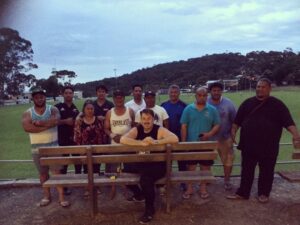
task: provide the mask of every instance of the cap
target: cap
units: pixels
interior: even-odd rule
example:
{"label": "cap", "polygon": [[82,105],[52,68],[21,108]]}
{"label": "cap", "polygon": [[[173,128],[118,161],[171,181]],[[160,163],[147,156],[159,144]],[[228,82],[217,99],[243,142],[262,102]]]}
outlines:
{"label": "cap", "polygon": [[33,97],[34,95],[39,93],[45,95],[46,95],[46,91],[40,87],[34,87],[31,89],[31,93]]}
{"label": "cap", "polygon": [[144,95],[145,97],[150,96],[156,96],[156,93],[150,90],[149,90],[145,92]]}
{"label": "cap", "polygon": [[113,97],[121,96],[124,97],[125,95],[123,91],[119,90],[115,90],[113,93]]}

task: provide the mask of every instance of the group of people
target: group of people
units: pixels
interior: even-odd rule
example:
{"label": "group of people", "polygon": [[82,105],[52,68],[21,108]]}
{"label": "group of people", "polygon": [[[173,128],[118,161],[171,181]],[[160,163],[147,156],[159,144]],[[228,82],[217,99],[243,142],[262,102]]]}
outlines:
{"label": "group of people", "polygon": [[[260,171],[258,182],[258,202],[268,202],[272,185],[282,128],[286,128],[292,135],[294,144],[300,140],[299,134],[287,107],[277,98],[270,96],[271,88],[271,81],[263,77],[257,84],[255,96],[244,101],[237,111],[231,100],[222,96],[223,84],[218,82],[211,84],[208,88],[200,87],[195,92],[195,101],[188,105],[180,99],[180,87],[172,84],[168,89],[169,99],[160,106],[156,104],[156,93],[152,91],[146,91],[143,98],[143,90],[141,85],[133,85],[132,90],[133,99],[125,104],[125,93],[117,89],[113,93],[113,103],[106,99],[108,90],[103,84],[96,87],[96,101],[86,100],[80,113],[73,102],[74,89],[70,86],[65,86],[62,91],[65,102],[52,106],[46,104],[46,92],[39,88],[32,89],[32,96],[34,105],[23,114],[22,122],[24,130],[29,133],[32,150],[32,156],[39,172],[41,184],[49,178],[49,168],[54,174],[67,172],[67,167],[47,167],[39,165],[39,155],[37,149],[42,146],[60,146],[111,144],[121,143],[122,144],[144,146],[160,144],[183,142],[207,141],[211,140],[218,141],[218,149],[224,170],[224,188],[228,190],[232,189],[230,178],[234,157],[233,145],[237,131],[241,128],[238,147],[241,151],[242,160],[241,169],[241,183],[236,193],[227,196],[228,199],[249,199],[257,163]],[[165,164],[160,162],[153,162],[149,163],[125,163],[122,171],[140,173],[140,185],[130,185],[126,187],[132,192],[132,196],[126,200],[130,201],[145,201],[145,211],[140,219],[140,223],[146,223],[151,221],[155,212],[154,206],[155,194],[155,182],[165,175]],[[210,160],[200,160],[196,161],[178,161],[178,171],[194,171],[199,163],[201,170],[209,170],[214,162]],[[195,191],[192,183],[181,184],[183,198],[188,200]],[[71,204],[64,199],[64,194],[70,194],[70,190],[58,187],[59,202],[62,207],[66,207]],[[51,202],[50,189],[44,187],[44,196],[40,202],[40,206],[46,206]],[[199,188],[200,197],[204,199],[209,197],[206,182],[201,182]],[[109,164],[105,167],[106,172],[116,172],[121,165],[116,164]],[[75,173],[87,172],[87,166],[75,165]],[[93,164],[94,173],[100,173],[100,164]]]}

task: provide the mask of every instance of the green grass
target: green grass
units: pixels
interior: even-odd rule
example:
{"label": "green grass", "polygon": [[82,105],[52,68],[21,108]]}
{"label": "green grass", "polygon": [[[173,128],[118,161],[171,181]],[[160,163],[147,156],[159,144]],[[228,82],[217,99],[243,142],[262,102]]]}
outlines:
{"label": "green grass", "polygon": [[[23,112],[30,107],[30,103],[25,105],[21,105],[0,107],[1,128],[0,131],[0,159],[3,160],[18,160],[31,159],[31,152],[28,134],[24,132],[21,123],[21,117]],[[298,127],[300,123],[300,87],[287,87],[283,88],[280,88],[273,90],[272,95],[277,97],[283,101],[288,107]],[[37,177],[37,171],[32,163],[0,163],[0,179],[13,178],[22,178]],[[238,107],[245,99],[254,95],[254,91],[251,92],[247,91],[246,92],[226,93],[224,95],[232,100],[235,104]],[[293,148],[289,146],[283,146],[280,151],[279,160],[291,160],[291,155]],[[290,165],[277,165],[276,170],[300,170],[300,164],[292,164]],[[194,101],[194,94],[181,94],[181,99],[187,103],[190,103]],[[291,143],[291,135],[286,131],[284,130],[281,141],[283,143]],[[157,97],[157,105],[168,99],[168,95],[162,95]],[[79,100],[75,102],[75,103],[80,111],[83,104],[83,100]],[[222,167],[215,167],[214,170],[218,175],[222,175]],[[240,155],[237,150],[235,163],[240,163]],[[236,167],[232,173],[237,176],[240,172],[240,168]],[[220,163],[218,159],[215,163]],[[126,100],[131,99],[128,96]]]}

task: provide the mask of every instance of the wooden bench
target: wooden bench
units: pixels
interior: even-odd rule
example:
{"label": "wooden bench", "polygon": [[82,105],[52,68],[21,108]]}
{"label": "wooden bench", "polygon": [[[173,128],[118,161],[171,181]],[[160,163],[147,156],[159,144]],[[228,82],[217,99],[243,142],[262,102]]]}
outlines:
{"label": "wooden bench", "polygon": [[[278,174],[290,182],[300,182],[300,171],[279,171]],[[292,159],[300,159],[300,146],[296,146],[296,148],[294,148],[292,155]]]}
{"label": "wooden bench", "polygon": [[[172,161],[183,160],[181,161],[194,160],[214,160],[217,156],[217,142],[182,142],[177,144],[157,145],[143,147],[139,146],[117,145],[103,145],[81,146],[70,146],[44,147],[38,148],[41,155],[41,165],[59,165],[82,164],[86,164],[88,169],[88,174],[76,174],[52,175],[43,185],[43,187],[63,186],[64,187],[84,187],[88,189],[92,196],[89,198],[91,214],[93,217],[97,212],[97,198],[96,187],[107,185],[119,185],[138,184],[140,179],[139,174],[125,173],[124,172],[118,173],[116,179],[112,179],[104,175],[93,174],[93,163],[119,163],[142,162],[166,162],[166,176],[156,182],[166,185],[166,211],[170,213],[171,193],[171,186],[176,183],[185,182],[213,181],[215,179],[211,172],[191,171],[173,171]],[[63,154],[80,154],[80,156],[63,156]],[[150,154],[136,154],[139,152],[151,152]]]}

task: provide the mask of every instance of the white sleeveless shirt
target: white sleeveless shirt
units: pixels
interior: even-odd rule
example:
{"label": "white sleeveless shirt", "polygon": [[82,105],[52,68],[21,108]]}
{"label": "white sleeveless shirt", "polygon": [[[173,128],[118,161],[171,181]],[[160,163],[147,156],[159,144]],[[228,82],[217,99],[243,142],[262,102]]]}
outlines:
{"label": "white sleeveless shirt", "polygon": [[[34,148],[40,145],[51,144],[57,144],[57,137],[58,139],[57,132],[57,126],[53,127],[38,133],[29,133],[30,141],[33,148]],[[30,114],[33,121],[40,121],[47,120],[51,118],[51,105],[46,105],[46,109],[44,113],[41,115],[37,113],[34,109],[34,106],[28,109],[28,111]]]}
{"label": "white sleeveless shirt", "polygon": [[[112,108],[111,111],[110,122],[111,132],[114,134],[120,135],[124,135],[126,133],[131,129],[132,119],[130,115],[130,111],[128,107],[126,107],[126,110],[124,114],[119,116],[115,112],[115,108]],[[112,139],[112,143],[116,143],[113,141]]]}

